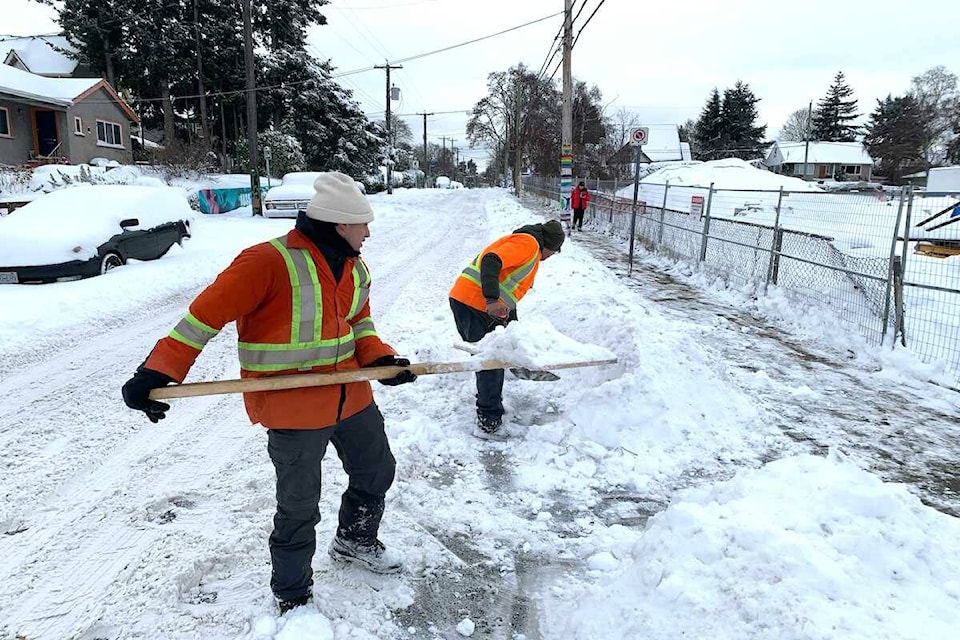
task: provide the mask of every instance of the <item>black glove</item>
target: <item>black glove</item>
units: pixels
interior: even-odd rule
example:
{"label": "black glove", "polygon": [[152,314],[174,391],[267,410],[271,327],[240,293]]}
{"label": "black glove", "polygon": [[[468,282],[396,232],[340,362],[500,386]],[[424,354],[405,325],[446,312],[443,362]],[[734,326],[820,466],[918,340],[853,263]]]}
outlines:
{"label": "black glove", "polygon": [[169,410],[169,404],[149,399],[150,392],[154,389],[163,387],[174,381],[172,378],[160,372],[140,367],[132,378],[125,383],[122,388],[122,395],[125,403],[129,408],[144,412],[151,422],[156,423],[165,417],[165,412]]}
{"label": "black glove", "polygon": [[[410,365],[409,359],[405,358],[399,358],[392,355],[388,355],[379,358],[368,365],[372,367],[379,366],[395,366],[406,367]],[[414,373],[408,370],[404,370],[392,378],[379,380],[380,383],[389,386],[394,386],[415,381],[417,377]]]}

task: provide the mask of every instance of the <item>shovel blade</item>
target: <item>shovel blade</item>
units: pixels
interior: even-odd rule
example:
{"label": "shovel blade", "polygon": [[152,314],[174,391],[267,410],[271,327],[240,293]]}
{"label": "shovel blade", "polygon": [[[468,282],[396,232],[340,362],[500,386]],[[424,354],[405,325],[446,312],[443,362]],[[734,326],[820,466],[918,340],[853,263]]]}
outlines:
{"label": "shovel blade", "polygon": [[520,379],[536,381],[556,381],[560,379],[559,376],[549,371],[541,370],[534,370],[522,367],[513,367],[509,369],[516,378]]}

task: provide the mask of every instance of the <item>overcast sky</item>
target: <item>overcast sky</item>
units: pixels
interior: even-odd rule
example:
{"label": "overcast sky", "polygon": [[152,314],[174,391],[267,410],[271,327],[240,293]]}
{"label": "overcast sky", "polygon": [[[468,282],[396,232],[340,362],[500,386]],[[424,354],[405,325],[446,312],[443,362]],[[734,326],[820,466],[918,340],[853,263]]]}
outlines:
{"label": "overcast sky", "polygon": [[[655,3],[642,0],[605,0],[578,40],[572,57],[574,77],[600,87],[611,114],[622,106],[637,111],[645,124],[679,123],[699,113],[712,87],[727,88],[742,78],[758,96],[761,121],[768,125],[767,135],[773,138],[790,112],[822,97],[838,70],[844,70],[865,115],[872,111],[877,97],[905,92],[912,77],[939,63],[956,73],[960,72],[960,39],[950,25],[960,24],[960,1],[932,0],[912,4],[899,0],[876,0],[866,3],[839,3],[834,0],[807,0],[803,3],[763,0],[673,0]],[[562,11],[564,0],[336,0],[322,8],[330,24],[310,29],[309,43],[315,54],[329,58],[340,73],[409,57],[475,39]],[[428,118],[428,138],[434,142],[453,138],[463,157],[487,152],[466,149],[465,114],[485,93],[487,75],[521,62],[539,71],[562,22],[560,16],[481,42],[405,63],[391,74],[403,97],[392,104],[395,113],[459,111]],[[57,31],[53,11],[30,0],[2,0],[6,10],[1,31],[16,34],[47,33]],[[372,117],[383,118],[385,94],[385,72],[371,70],[339,78]],[[575,13],[587,2],[574,27],[575,35],[602,0],[574,0]],[[422,117],[405,117],[419,142],[422,135]]]}

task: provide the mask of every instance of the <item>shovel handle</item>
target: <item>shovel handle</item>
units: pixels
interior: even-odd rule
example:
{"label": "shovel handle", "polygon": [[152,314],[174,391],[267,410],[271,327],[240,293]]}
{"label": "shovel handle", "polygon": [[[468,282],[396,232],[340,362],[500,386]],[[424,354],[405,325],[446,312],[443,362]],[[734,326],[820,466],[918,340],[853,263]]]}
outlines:
{"label": "shovel handle", "polygon": [[[511,368],[513,364],[498,360],[435,363],[416,363],[403,367],[393,365],[322,373],[312,373],[189,383],[158,388],[150,392],[150,399],[154,400],[264,391],[271,391],[393,378],[406,369],[417,375],[426,375]],[[615,359],[556,364],[544,368],[555,369],[594,366],[617,363]]]}

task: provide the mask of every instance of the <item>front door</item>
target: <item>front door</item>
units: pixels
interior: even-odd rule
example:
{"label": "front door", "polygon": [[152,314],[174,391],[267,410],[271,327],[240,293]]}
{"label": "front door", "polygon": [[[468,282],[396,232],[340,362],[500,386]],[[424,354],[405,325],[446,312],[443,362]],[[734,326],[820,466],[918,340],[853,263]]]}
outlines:
{"label": "front door", "polygon": [[57,149],[59,142],[59,133],[57,123],[56,112],[49,110],[44,110],[36,109],[34,112],[35,123],[36,145],[35,150],[38,156],[48,156],[54,153]]}

